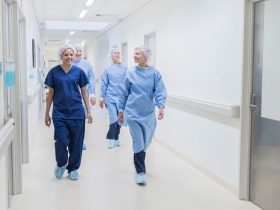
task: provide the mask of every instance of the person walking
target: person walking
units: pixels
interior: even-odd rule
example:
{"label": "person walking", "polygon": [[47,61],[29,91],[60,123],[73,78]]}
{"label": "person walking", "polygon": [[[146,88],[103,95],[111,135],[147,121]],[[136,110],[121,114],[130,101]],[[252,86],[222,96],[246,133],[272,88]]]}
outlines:
{"label": "person walking", "polygon": [[[75,55],[73,61],[73,65],[74,65],[82,69],[85,73],[87,77],[89,84],[88,82],[87,88],[86,86],[88,92],[91,106],[94,106],[96,102],[95,92],[95,88],[96,82],[95,75],[93,71],[93,69],[91,65],[86,59],[82,58],[83,53],[84,51],[84,47],[80,44],[75,44],[74,47],[76,51],[75,50]],[[83,150],[85,150],[88,148],[84,140],[83,146]],[[85,104],[83,103],[85,110],[86,112]]]}
{"label": "person walking", "polygon": [[[93,120],[89,103],[88,94],[86,87],[88,80],[83,70],[71,64],[75,53],[74,46],[66,44],[59,48],[59,55],[62,62],[61,64],[54,67],[48,73],[44,83],[48,86],[49,90],[46,102],[45,123],[49,128],[53,119],[54,127],[55,152],[56,164],[54,171],[55,176],[59,179],[62,178],[66,168],[68,171],[68,176],[70,180],[75,180],[79,179],[79,175],[78,170],[81,164],[82,152],[82,148],[85,130],[85,118],[88,118],[88,123],[92,123]],[[82,103],[82,98],[87,109],[86,116]],[[52,120],[49,113],[53,103]]]}
{"label": "person walking", "polygon": [[119,87],[120,83],[124,81],[126,75],[127,69],[124,65],[121,64],[120,59],[120,52],[117,47],[113,47],[110,51],[110,55],[112,62],[110,66],[104,70],[101,83],[101,89],[100,100],[99,104],[102,109],[105,105],[108,110],[109,116],[109,129],[106,136],[107,140],[107,147],[110,149],[116,146],[120,146],[120,142],[119,137],[121,126],[118,122],[118,112],[117,108],[119,93]]}
{"label": "person walking", "polygon": [[119,113],[118,116],[118,120],[121,124],[124,120],[124,116],[123,112],[125,111],[127,119],[127,122],[132,138],[134,157],[134,164],[136,172],[135,180],[137,184],[144,185],[146,184],[146,168],[145,164],[146,152],[152,140],[157,124],[155,113],[155,106],[158,106],[158,120],[163,120],[165,104],[167,96],[166,89],[160,72],[148,64],[151,57],[151,51],[149,48],[137,47],[134,53],[134,59],[137,66],[133,67],[128,73],[124,82],[120,89],[120,92],[118,108]]}

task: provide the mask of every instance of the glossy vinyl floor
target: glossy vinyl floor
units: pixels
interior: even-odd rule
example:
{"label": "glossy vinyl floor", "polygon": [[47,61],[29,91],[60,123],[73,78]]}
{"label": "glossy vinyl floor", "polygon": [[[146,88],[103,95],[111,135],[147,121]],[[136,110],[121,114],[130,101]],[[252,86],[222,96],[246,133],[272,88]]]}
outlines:
{"label": "glossy vinyl floor", "polygon": [[30,163],[23,165],[23,194],[13,196],[12,203],[10,210],[261,210],[250,202],[238,200],[237,196],[228,191],[198,171],[157,142],[153,142],[147,153],[147,175],[148,181],[145,187],[136,185],[134,181],[134,171],[132,159],[131,139],[127,128],[122,129],[121,134],[121,146],[110,150],[106,148],[105,136],[107,131],[107,111],[95,108],[94,113],[94,124],[86,126],[86,141],[88,148],[83,154],[82,164],[79,172],[81,178],[77,181],[72,181],[67,178],[67,173],[65,173],[64,178],[60,180],[56,179],[53,174],[53,170],[55,165],[54,153],[53,128],[48,128],[42,123],[38,125],[31,148]]}

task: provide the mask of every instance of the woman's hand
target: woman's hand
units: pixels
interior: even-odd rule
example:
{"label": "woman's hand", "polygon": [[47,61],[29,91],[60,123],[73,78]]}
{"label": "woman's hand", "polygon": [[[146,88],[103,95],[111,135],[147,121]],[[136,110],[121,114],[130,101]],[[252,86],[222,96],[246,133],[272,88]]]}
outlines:
{"label": "woman's hand", "polygon": [[162,120],[164,117],[164,108],[159,108],[158,116],[158,120]]}
{"label": "woman's hand", "polygon": [[49,127],[50,127],[51,123],[51,118],[49,114],[45,114],[45,125]]}
{"label": "woman's hand", "polygon": [[119,112],[118,115],[118,122],[121,124],[123,124],[124,119],[123,118],[123,112]]}

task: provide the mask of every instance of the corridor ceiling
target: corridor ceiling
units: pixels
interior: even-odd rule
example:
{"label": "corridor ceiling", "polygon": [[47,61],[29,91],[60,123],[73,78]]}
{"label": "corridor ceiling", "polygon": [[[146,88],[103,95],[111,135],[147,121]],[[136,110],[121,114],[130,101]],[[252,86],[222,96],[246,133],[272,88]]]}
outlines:
{"label": "corridor ceiling", "polygon": [[[93,39],[103,32],[107,30],[111,27],[152,0],[95,0],[91,6],[86,6],[87,0],[31,0],[37,17],[39,21],[41,31],[41,35],[46,45],[47,44],[59,44],[64,43],[67,39],[70,42],[76,42],[86,40]],[[89,29],[89,25],[93,24],[95,23],[108,25],[101,30]],[[59,23],[59,29],[51,29],[49,26],[50,23]],[[88,11],[83,18],[78,18],[83,9]],[[69,33],[74,30],[74,35]],[[88,25],[84,26],[83,22]],[[66,22],[60,22],[62,21],[68,21]]]}

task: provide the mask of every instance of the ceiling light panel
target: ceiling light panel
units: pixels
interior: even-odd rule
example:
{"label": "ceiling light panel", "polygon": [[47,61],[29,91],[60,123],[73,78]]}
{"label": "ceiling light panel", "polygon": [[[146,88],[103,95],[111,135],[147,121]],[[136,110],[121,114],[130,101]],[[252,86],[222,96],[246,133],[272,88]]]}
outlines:
{"label": "ceiling light panel", "polygon": [[81,21],[46,21],[44,25],[44,29],[47,30],[64,30],[73,31],[77,30],[82,31],[95,31],[102,30],[109,25],[109,22],[93,21],[89,21],[85,22]]}
{"label": "ceiling light panel", "polygon": [[86,5],[87,6],[91,6],[94,2],[94,0],[87,0]]}

